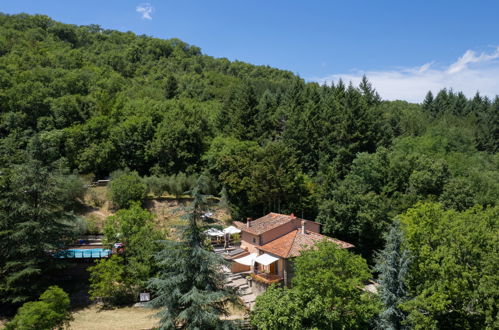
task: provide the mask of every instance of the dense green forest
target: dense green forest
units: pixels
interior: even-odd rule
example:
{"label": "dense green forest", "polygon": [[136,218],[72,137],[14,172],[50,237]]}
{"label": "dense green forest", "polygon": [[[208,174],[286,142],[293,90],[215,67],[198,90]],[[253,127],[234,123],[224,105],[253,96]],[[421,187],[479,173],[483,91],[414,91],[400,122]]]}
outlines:
{"label": "dense green forest", "polygon": [[[384,248],[390,226],[395,218],[401,218],[408,237],[407,247],[421,264],[425,264],[423,254],[415,250],[425,234],[437,229],[427,223],[419,225],[417,219],[427,217],[436,221],[436,212],[449,221],[456,217],[456,232],[479,230],[493,236],[483,240],[483,249],[495,249],[495,255],[477,253],[476,268],[497,263],[497,203],[499,199],[499,97],[492,99],[476,94],[472,99],[450,89],[428,94],[421,104],[382,100],[366,77],[358,87],[341,81],[330,86],[310,83],[287,71],[207,56],[198,48],[176,39],[164,40],[104,29],[96,25],[78,26],[59,23],[44,15],[0,15],[0,251],[10,251],[0,255],[1,275],[9,280],[0,280],[0,300],[17,303],[41,292],[35,288],[22,288],[12,285],[22,276],[36,276],[40,271],[31,252],[61,243],[61,237],[45,236],[42,231],[63,233],[69,225],[53,219],[68,221],[78,183],[76,174],[91,174],[99,180],[118,170],[129,170],[153,184],[162,178],[205,174],[210,180],[212,193],[226,199],[234,219],[260,216],[268,212],[293,213],[322,223],[324,233],[352,243],[371,266],[375,263],[375,252]],[[414,322],[431,326],[451,317],[455,325],[460,323],[467,310],[459,296],[460,305],[448,306],[449,296],[428,302],[431,287],[420,288],[416,276],[433,276],[419,265],[408,284],[415,300],[407,307]],[[497,323],[497,306],[487,306],[474,314],[469,326]],[[30,228],[44,243],[25,251],[16,247],[19,241],[32,241]],[[426,302],[436,316],[428,322],[428,313],[416,314]],[[473,298],[479,298],[484,286],[470,284]],[[454,234],[441,223],[441,236],[449,240]],[[497,298],[497,284],[487,283],[496,296],[486,296],[489,302]],[[13,261],[17,258],[32,266],[25,271]],[[41,219],[39,223],[17,221],[19,217]],[[61,181],[65,182],[62,188],[47,189]],[[430,251],[437,242],[427,242]]]}

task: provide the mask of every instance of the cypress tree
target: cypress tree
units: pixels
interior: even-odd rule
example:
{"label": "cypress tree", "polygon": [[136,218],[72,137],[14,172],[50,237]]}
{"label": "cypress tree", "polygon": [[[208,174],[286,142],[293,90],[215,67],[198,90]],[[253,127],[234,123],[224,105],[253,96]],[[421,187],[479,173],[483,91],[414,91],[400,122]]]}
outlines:
{"label": "cypress tree", "polygon": [[378,318],[377,325],[379,329],[395,330],[404,329],[408,329],[403,323],[407,315],[400,309],[400,304],[407,300],[407,292],[404,280],[409,270],[409,266],[410,260],[408,252],[403,247],[403,234],[401,230],[399,221],[395,221],[392,225],[386,237],[386,247],[377,256],[377,263],[374,269],[379,272],[380,295],[383,306]]}
{"label": "cypress tree", "polygon": [[220,199],[219,206],[229,214],[229,217],[231,214],[231,210],[229,198],[227,190],[225,186],[226,185],[224,185],[220,193],[221,197]]}
{"label": "cypress tree", "polygon": [[155,256],[160,269],[157,277],[150,280],[150,287],[156,296],[149,304],[153,307],[161,309],[158,315],[160,319],[159,329],[233,329],[237,327],[229,320],[221,320],[220,317],[228,314],[227,308],[229,303],[234,303],[238,300],[233,289],[224,287],[224,275],[221,270],[224,261],[220,256],[208,250],[202,228],[201,216],[206,209],[206,196],[201,194],[202,189],[205,178],[201,176],[192,192],[193,200],[190,212],[188,216],[188,225],[183,228],[181,241],[163,241],[164,249]]}

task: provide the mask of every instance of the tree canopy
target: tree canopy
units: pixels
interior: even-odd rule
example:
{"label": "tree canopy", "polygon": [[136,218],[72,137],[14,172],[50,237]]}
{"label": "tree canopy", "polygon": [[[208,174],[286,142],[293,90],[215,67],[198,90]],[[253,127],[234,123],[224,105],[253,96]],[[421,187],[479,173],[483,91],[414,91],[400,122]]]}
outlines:
{"label": "tree canopy", "polygon": [[[135,279],[125,288],[140,287],[155,270],[144,266],[149,257],[139,252],[140,237],[150,234],[150,217],[134,203],[143,201],[149,195],[182,198],[201,174],[209,177],[210,186],[203,192],[220,193],[224,207],[236,221],[273,212],[292,213],[321,222],[323,233],[353,243],[370,266],[376,263],[376,252],[392,246],[387,235],[395,219],[401,218],[401,244],[414,258],[406,283],[410,299],[401,306],[411,323],[423,327],[495,326],[496,311],[491,306],[498,285],[490,269],[498,268],[491,239],[499,197],[499,97],[469,96],[451,89],[430,92],[420,104],[382,100],[366,76],[358,86],[340,81],[322,85],[302,79],[288,71],[207,56],[197,47],[176,39],[163,40],[133,33],[104,29],[97,25],[79,26],[60,23],[42,15],[0,15],[0,275],[0,302],[16,306],[38,296],[47,286],[43,279],[55,261],[50,254],[64,247],[78,229],[72,211],[85,190],[79,175],[100,179],[111,177],[111,198],[119,213],[108,222],[108,241],[127,239],[127,254],[100,263],[102,278],[94,277],[96,283],[126,283],[125,279]],[[278,321],[298,326],[307,317],[293,314],[299,296],[295,291],[275,289],[268,293],[289,303],[280,307],[289,318]],[[354,328],[360,324],[343,314],[344,321]],[[333,312],[323,322],[337,323]],[[319,306],[310,315],[325,307],[313,300],[306,301]],[[183,260],[187,252],[177,248],[178,257]],[[310,259],[310,266],[334,268],[338,265],[315,265]],[[326,249],[335,258],[351,260]],[[101,287],[107,295],[114,287]],[[463,274],[463,280],[454,280],[457,273]],[[165,275],[178,270],[163,269]],[[153,251],[150,244],[143,251]]]}
{"label": "tree canopy", "polygon": [[255,309],[252,314],[252,323],[260,329],[365,329],[372,323],[379,307],[377,299],[373,294],[364,291],[363,287],[371,277],[370,271],[364,259],[344,249],[340,249],[335,243],[325,241],[317,244],[315,248],[303,252],[294,262],[294,268],[295,274],[292,280],[292,285],[291,289],[273,287],[257,298]]}
{"label": "tree canopy", "polygon": [[0,252],[0,302],[7,304],[18,304],[34,298],[41,292],[46,284],[43,275],[54,268],[55,262],[52,254],[64,247],[73,238],[77,231],[75,216],[64,208],[74,202],[73,192],[65,186],[68,177],[63,168],[56,168],[62,164],[53,164],[47,167],[40,161],[30,156],[24,164],[14,165],[2,169],[0,176]]}
{"label": "tree canopy", "polygon": [[116,243],[122,243],[125,250],[106,259],[100,260],[96,265],[89,268],[90,274],[90,294],[92,299],[101,299],[105,302],[120,305],[135,301],[140,291],[146,288],[147,282],[158,271],[152,256],[160,250],[158,241],[165,236],[154,226],[153,215],[148,211],[141,208],[140,204],[136,202],[127,209],[121,209],[114,215],[107,218],[104,227],[105,242],[111,247]]}
{"label": "tree canopy", "polygon": [[56,286],[51,286],[40,296],[38,301],[30,302],[25,303],[18,311],[14,318],[6,326],[6,330],[40,330],[60,328],[71,319],[69,310],[70,306],[70,300],[68,294],[60,288]]}
{"label": "tree canopy", "polygon": [[404,243],[412,258],[410,269],[407,275],[408,292],[413,297],[401,306],[409,313],[408,319],[415,329],[463,328],[481,328],[492,329],[498,327],[499,317],[497,307],[498,295],[497,284],[499,279],[497,271],[499,264],[498,248],[499,222],[499,207],[484,209],[477,206],[462,212],[444,209],[442,205],[434,203],[417,204],[400,217],[406,238]]}

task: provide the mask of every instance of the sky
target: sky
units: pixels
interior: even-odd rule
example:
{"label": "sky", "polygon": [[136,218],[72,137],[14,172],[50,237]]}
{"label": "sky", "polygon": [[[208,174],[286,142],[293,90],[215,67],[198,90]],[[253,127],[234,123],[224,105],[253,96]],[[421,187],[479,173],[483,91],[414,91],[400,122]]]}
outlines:
{"label": "sky", "polygon": [[97,24],[104,28],[135,32],[161,38],[177,38],[201,48],[204,54],[289,70],[308,81],[331,83],[340,79],[357,84],[364,73],[385,100],[400,99],[420,103],[429,89],[436,93],[443,88],[451,88],[472,97],[477,91],[492,98],[499,93],[499,1],[495,0],[420,0],[416,1],[402,0],[323,0],[152,0],[143,2],[130,0],[82,0],[78,1],[34,0],[0,0],[0,12],[11,14],[20,13],[45,14],[61,22],[80,25]]}

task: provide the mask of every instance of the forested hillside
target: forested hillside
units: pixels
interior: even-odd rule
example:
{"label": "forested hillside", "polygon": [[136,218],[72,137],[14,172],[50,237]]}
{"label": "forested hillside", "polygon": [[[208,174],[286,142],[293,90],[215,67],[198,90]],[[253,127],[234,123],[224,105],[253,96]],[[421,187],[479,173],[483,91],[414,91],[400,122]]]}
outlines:
{"label": "forested hillside", "polygon": [[[96,179],[106,178],[114,171],[127,168],[152,181],[177,174],[196,175],[203,173],[211,178],[214,193],[228,200],[234,220],[260,216],[271,211],[296,214],[323,223],[323,232],[352,243],[372,265],[374,252],[384,248],[387,230],[398,215],[404,214],[406,226],[415,226],[406,210],[426,202],[447,217],[457,214],[474,219],[471,213],[496,206],[499,199],[499,98],[490,99],[479,94],[470,99],[453,90],[443,90],[434,96],[430,92],[421,105],[400,101],[383,101],[366,78],[358,87],[342,81],[328,86],[308,83],[291,72],[204,55],[199,48],[176,39],[164,40],[104,29],[96,25],[78,26],[59,23],[45,16],[6,15],[0,16],[0,208],[5,211],[16,207],[10,202],[23,197],[23,188],[43,176],[40,186],[54,184],[62,174],[93,174]],[[10,234],[12,218],[5,217],[0,224],[0,238]],[[488,216],[488,230],[497,231],[497,212]],[[44,196],[51,206],[61,205],[55,196]],[[0,285],[0,295],[7,293],[6,285]],[[27,172],[33,181],[21,177]]]}
{"label": "forested hillside", "polygon": [[357,87],[340,82],[332,86],[322,86],[304,81],[289,72],[206,56],[196,47],[175,39],[165,40],[102,29],[98,26],[77,26],[58,23],[45,16],[1,15],[0,34],[0,110],[1,163],[3,167],[26,162],[27,157],[35,157],[47,164],[62,159],[71,171],[94,174],[99,179],[118,169],[129,168],[143,176],[209,172],[220,190],[225,186],[236,217],[257,216],[270,211],[292,212],[312,218],[318,214],[327,233],[332,233],[370,251],[381,246],[378,239],[392,217],[420,200],[442,201],[448,208],[464,209],[474,204],[494,205],[499,195],[499,162],[497,154],[499,142],[499,99],[490,100],[478,94],[469,100],[463,94],[444,90],[434,97],[429,93],[421,106],[400,101],[384,103],[366,79]]}

